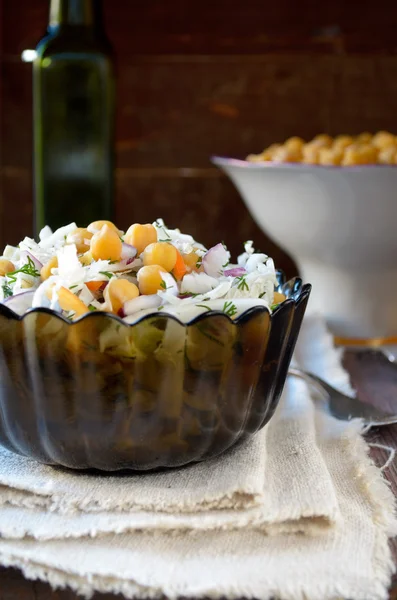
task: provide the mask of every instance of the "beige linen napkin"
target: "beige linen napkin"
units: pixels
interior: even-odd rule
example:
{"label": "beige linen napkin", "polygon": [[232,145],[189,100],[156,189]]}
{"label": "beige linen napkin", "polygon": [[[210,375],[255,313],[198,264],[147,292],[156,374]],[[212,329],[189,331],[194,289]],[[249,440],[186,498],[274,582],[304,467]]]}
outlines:
{"label": "beige linen napkin", "polygon": [[[181,596],[238,597],[326,600],[341,597],[360,600],[386,598],[386,590],[393,567],[387,541],[397,531],[393,513],[394,500],[379,472],[367,457],[367,448],[360,435],[360,423],[342,423],[314,410],[306,387],[301,381],[290,379],[280,406],[266,431],[258,435],[253,441],[214,461],[176,472],[143,477],[141,487],[138,478],[113,478],[110,487],[117,488],[114,498],[123,494],[123,502],[117,501],[115,510],[102,502],[110,490],[95,478],[86,481],[86,476],[68,475],[5,453],[0,458],[1,498],[14,505],[4,505],[0,511],[0,532],[6,539],[0,539],[0,560],[2,564],[19,566],[28,577],[39,577],[59,586],[68,585],[89,596],[94,590],[120,592],[129,597]],[[307,319],[295,360],[347,389],[348,380],[320,320]],[[164,477],[183,478],[164,494]],[[212,494],[204,481],[208,476],[218,487]],[[247,480],[242,473],[238,470],[245,464],[250,475]],[[182,482],[187,483],[189,493],[181,494]],[[82,502],[82,489],[88,492],[88,502]],[[150,499],[150,509],[144,507],[144,498]],[[314,335],[316,340],[310,352],[310,342]],[[192,529],[192,535],[177,529]],[[70,495],[66,490],[73,477]],[[199,489],[193,494],[194,480]],[[264,536],[262,529],[275,535]],[[124,505],[134,510],[122,511]],[[298,531],[313,535],[291,533]]]}
{"label": "beige linen napkin", "polygon": [[[320,450],[317,446],[313,405],[305,391],[305,383],[292,379],[288,385],[295,390],[288,396],[292,399],[297,396],[306,399],[303,411],[301,402],[295,406],[285,401],[273,419],[272,426],[264,429],[250,442],[245,443],[225,455],[209,462],[168,473],[142,476],[142,487],[139,476],[109,478],[58,471],[4,451],[0,455],[0,503],[4,504],[0,512],[0,535],[4,537],[22,537],[27,534],[40,539],[59,537],[77,537],[138,529],[234,529],[242,527],[253,527],[273,533],[281,531],[298,531],[316,533],[338,520],[340,513],[333,484]],[[210,496],[212,500],[212,510],[207,510]],[[214,481],[214,490],[208,489]]]}

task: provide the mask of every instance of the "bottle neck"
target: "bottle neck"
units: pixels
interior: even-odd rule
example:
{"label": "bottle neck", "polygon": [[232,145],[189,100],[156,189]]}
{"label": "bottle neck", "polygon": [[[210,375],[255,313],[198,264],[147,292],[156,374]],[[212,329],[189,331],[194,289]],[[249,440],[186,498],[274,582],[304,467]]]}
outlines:
{"label": "bottle neck", "polygon": [[51,0],[50,9],[49,30],[54,31],[61,28],[74,26],[83,27],[94,29],[101,29],[101,0]]}

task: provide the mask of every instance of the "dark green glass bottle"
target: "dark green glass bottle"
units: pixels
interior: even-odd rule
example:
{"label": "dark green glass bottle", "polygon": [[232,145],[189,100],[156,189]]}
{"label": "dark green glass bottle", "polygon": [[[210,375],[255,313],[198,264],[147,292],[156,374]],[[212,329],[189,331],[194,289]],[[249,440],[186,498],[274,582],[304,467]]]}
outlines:
{"label": "dark green glass bottle", "polygon": [[100,0],[51,0],[49,25],[46,36],[39,42],[33,68],[34,132],[34,165],[35,199],[34,215],[36,236],[45,224],[54,229],[74,221],[82,227],[97,219],[112,220],[113,198],[113,170],[114,82],[111,49],[103,30]]}

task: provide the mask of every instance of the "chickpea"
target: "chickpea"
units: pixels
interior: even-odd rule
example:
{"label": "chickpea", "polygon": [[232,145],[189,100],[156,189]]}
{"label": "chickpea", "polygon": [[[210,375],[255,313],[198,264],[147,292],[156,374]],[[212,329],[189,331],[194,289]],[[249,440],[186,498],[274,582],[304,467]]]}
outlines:
{"label": "chickpea", "polygon": [[301,160],[302,154],[301,150],[297,151],[290,150],[286,147],[282,145],[279,149],[274,152],[273,157],[273,161],[286,162],[298,162]]}
{"label": "chickpea", "polygon": [[4,276],[8,273],[14,272],[15,271],[15,267],[13,263],[7,259],[3,258],[0,258],[0,276]]}
{"label": "chickpea", "polygon": [[103,260],[120,261],[122,250],[122,243],[118,233],[108,225],[106,223],[103,228],[92,236],[90,244],[90,251],[94,260]]}
{"label": "chickpea", "polygon": [[379,149],[384,149],[390,146],[396,145],[396,137],[390,133],[386,131],[378,131],[373,137],[372,141],[373,145],[377,147]]}
{"label": "chickpea", "polygon": [[172,244],[165,242],[157,242],[148,245],[143,252],[143,263],[145,266],[150,265],[159,265],[169,272],[174,268],[177,260],[177,253],[176,249]]}
{"label": "chickpea", "polygon": [[80,263],[84,266],[86,266],[90,265],[93,261],[94,260],[92,254],[90,250],[89,250],[82,255],[79,258]]}
{"label": "chickpea", "polygon": [[149,224],[142,225],[140,224],[132,224],[125,234],[125,242],[135,247],[137,250],[138,255],[142,253],[149,244],[157,242],[157,232],[153,225]]}
{"label": "chickpea", "polygon": [[324,146],[328,147],[332,145],[333,141],[332,137],[327,134],[319,134],[314,137],[312,141],[314,143],[322,145],[320,146]]}
{"label": "chickpea", "polygon": [[110,221],[104,220],[101,220],[93,222],[89,225],[88,224],[87,230],[93,234],[97,233],[98,232],[102,229],[104,225],[106,225],[112,229],[119,235],[122,233],[116,226],[115,224]]}
{"label": "chickpea", "polygon": [[378,157],[378,149],[371,144],[362,144],[359,148],[359,152],[361,159],[361,164],[376,164]]}
{"label": "chickpea", "polygon": [[139,296],[139,290],[137,286],[126,279],[113,277],[110,280],[104,291],[104,298],[107,305],[113,313],[118,314],[126,302]]}
{"label": "chickpea", "polygon": [[344,135],[340,135],[335,138],[335,139],[333,143],[333,148],[342,150],[351,145],[355,142],[352,136]]}
{"label": "chickpea", "polygon": [[303,157],[302,162],[308,164],[318,164],[319,162],[320,153],[321,145],[317,144],[314,142],[310,142],[305,144],[303,148]]}
{"label": "chickpea", "polygon": [[397,147],[391,146],[388,147],[381,150],[380,151],[378,157],[378,162],[382,164],[394,164],[396,163],[397,155]]}
{"label": "chickpea", "polygon": [[67,235],[66,242],[68,244],[75,244],[78,254],[84,253],[90,249],[90,241],[93,237],[93,233],[83,228],[78,228],[72,232]]}
{"label": "chickpea", "polygon": [[305,143],[303,139],[297,136],[294,136],[289,138],[285,141],[284,146],[290,151],[302,154],[302,150]]}
{"label": "chickpea", "polygon": [[262,161],[272,161],[274,158],[275,153],[282,147],[280,143],[276,143],[269,146],[269,147],[264,150],[260,156]]}
{"label": "chickpea", "polygon": [[58,291],[58,301],[60,306],[62,310],[69,312],[73,311],[74,313],[73,320],[89,312],[88,307],[74,294],[69,290],[62,286]]}
{"label": "chickpea", "polygon": [[259,155],[253,154],[251,154],[247,156],[246,160],[250,162],[257,163],[263,162],[265,159],[262,154],[257,154]]}
{"label": "chickpea", "polygon": [[365,131],[355,136],[347,135],[338,135],[334,139],[327,134],[319,134],[306,144],[302,138],[296,136],[290,137],[282,144],[272,144],[259,155],[249,155],[246,159],[252,162],[274,161],[285,162],[301,162],[307,164],[338,165],[347,166],[370,164],[392,164],[396,161],[397,145],[397,137],[388,131],[379,131],[374,135]]}
{"label": "chickpea", "polygon": [[377,162],[377,150],[371,145],[367,144],[357,145],[354,144],[346,148],[342,163],[343,166],[352,166],[366,164],[373,164]]}
{"label": "chickpea", "polygon": [[363,132],[357,136],[355,141],[358,143],[363,143],[368,144],[372,142],[372,138],[373,138],[372,134],[368,132]]}
{"label": "chickpea", "polygon": [[57,268],[58,266],[58,260],[56,256],[54,256],[41,268],[40,275],[41,273],[41,278],[43,281],[48,279],[52,274],[52,269]]}
{"label": "chickpea", "polygon": [[319,164],[324,165],[340,165],[342,161],[343,155],[343,150],[339,149],[335,149],[332,147],[330,148],[321,148],[319,154]]}
{"label": "chickpea", "polygon": [[194,251],[187,254],[183,254],[183,259],[189,272],[193,270],[197,271],[198,269],[197,264],[201,264],[201,260],[198,254],[197,255]]}
{"label": "chickpea", "polygon": [[157,293],[164,286],[164,282],[161,275],[165,272],[163,268],[159,265],[147,265],[149,266],[144,266],[138,271],[137,276],[139,287],[140,293],[149,295]]}
{"label": "chickpea", "polygon": [[341,165],[346,166],[353,166],[359,164],[359,160],[358,149],[359,148],[354,145],[349,145],[345,150]]}

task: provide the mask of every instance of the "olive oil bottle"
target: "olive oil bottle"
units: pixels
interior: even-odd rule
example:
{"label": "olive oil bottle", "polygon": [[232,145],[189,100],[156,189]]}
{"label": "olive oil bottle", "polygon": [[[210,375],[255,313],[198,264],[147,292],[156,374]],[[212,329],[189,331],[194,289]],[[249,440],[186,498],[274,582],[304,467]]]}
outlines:
{"label": "olive oil bottle", "polygon": [[34,225],[36,235],[45,224],[54,229],[74,221],[82,227],[97,219],[112,220],[113,196],[113,170],[114,82],[111,49],[103,29],[100,0],[51,0],[50,17],[47,33],[36,48],[37,55],[33,65],[34,167],[34,184],[35,190]]}

